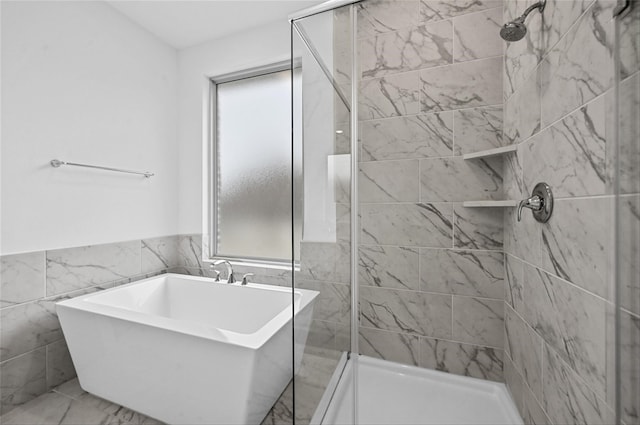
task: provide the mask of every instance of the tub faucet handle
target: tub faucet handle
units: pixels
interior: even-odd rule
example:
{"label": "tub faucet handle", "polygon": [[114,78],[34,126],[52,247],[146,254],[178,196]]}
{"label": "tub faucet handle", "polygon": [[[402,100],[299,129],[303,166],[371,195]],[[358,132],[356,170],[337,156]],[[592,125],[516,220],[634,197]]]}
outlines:
{"label": "tub faucet handle", "polygon": [[213,270],[215,274],[215,282],[220,282],[220,271],[213,269]]}
{"label": "tub faucet handle", "polygon": [[242,281],[241,285],[247,285],[249,277],[251,277],[255,276],[254,273],[247,273],[243,275]]}

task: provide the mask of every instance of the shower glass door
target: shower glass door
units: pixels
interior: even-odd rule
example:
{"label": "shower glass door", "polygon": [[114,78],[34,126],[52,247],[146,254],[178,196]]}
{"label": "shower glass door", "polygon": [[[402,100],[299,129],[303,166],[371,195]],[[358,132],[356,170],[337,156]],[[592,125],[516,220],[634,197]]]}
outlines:
{"label": "shower glass door", "polygon": [[291,27],[293,86],[294,227],[302,229],[301,234],[294,235],[294,250],[299,260],[295,264],[294,287],[319,291],[306,341],[299,321],[294,324],[295,332],[294,340],[296,364],[302,358],[301,365],[296,369],[294,378],[293,405],[296,424],[320,423],[350,354],[353,319],[352,289],[354,289],[352,239],[352,187],[353,183],[352,116],[352,83],[353,7],[349,5],[293,20]]}

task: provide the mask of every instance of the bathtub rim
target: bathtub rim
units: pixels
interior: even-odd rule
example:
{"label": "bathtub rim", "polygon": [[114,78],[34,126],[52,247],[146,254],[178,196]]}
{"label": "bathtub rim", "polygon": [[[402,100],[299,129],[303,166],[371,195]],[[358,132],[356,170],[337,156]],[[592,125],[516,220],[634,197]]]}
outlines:
{"label": "bathtub rim", "polygon": [[73,310],[146,326],[217,342],[256,350],[260,348],[281,329],[291,323],[292,317],[297,315],[305,309],[312,307],[319,292],[305,289],[284,287],[257,283],[250,283],[243,287],[239,284],[231,284],[239,290],[256,289],[277,291],[291,295],[292,291],[299,297],[293,308],[293,315],[289,304],[275,316],[253,333],[241,333],[218,328],[193,321],[175,319],[99,303],[91,301],[91,298],[110,292],[122,290],[132,286],[149,283],[155,281],[159,284],[164,284],[167,279],[171,278],[200,283],[218,285],[230,285],[223,282],[217,282],[212,278],[171,273],[165,273],[126,284],[61,301],[56,303],[56,311],[65,310]]}

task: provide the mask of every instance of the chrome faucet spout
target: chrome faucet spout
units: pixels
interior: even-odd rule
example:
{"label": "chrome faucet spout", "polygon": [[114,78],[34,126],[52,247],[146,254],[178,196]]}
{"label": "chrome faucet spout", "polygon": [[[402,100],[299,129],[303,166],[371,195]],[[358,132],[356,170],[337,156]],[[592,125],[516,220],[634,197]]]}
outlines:
{"label": "chrome faucet spout", "polygon": [[[227,283],[235,283],[236,281],[231,263],[227,260],[217,260],[212,263],[211,266],[213,268],[219,265],[223,264],[226,266],[227,270]],[[215,280],[219,282],[219,277]]]}

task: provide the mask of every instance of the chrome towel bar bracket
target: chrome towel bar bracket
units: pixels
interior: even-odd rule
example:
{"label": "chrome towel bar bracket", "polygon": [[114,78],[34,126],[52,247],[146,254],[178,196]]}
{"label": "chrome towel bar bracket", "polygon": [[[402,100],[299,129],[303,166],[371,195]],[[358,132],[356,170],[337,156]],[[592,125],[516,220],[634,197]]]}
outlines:
{"label": "chrome towel bar bracket", "polygon": [[146,178],[154,177],[154,173],[147,171],[142,172],[123,169],[93,165],[77,163],[63,161],[56,159],[50,161],[51,167],[58,168],[63,165],[91,168],[104,170],[125,173],[131,174],[142,175]]}

